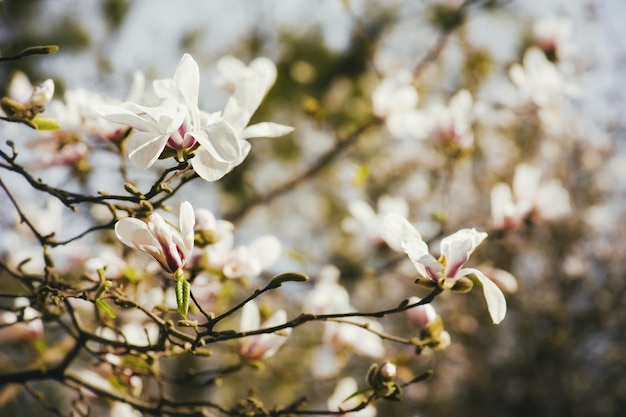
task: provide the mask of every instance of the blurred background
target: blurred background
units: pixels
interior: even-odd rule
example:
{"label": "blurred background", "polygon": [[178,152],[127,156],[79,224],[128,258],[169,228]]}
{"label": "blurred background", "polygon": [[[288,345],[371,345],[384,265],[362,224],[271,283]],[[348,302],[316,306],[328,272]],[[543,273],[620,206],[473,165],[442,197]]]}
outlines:
{"label": "blurred background", "polygon": [[[375,207],[381,195],[404,197],[413,220],[427,238],[441,237],[465,226],[493,232],[475,255],[474,265],[492,266],[511,272],[517,279],[517,291],[506,295],[510,310],[504,323],[492,326],[478,290],[467,296],[451,295],[435,302],[453,341],[449,349],[414,357],[411,350],[391,346],[386,353],[402,367],[435,370],[431,380],[407,388],[403,403],[378,403],[378,416],[619,416],[626,407],[626,304],[625,300],[626,216],[626,2],[619,0],[490,0],[469,2],[461,14],[451,12],[461,1],[254,0],[173,1],[157,0],[5,0],[0,2],[0,51],[6,56],[32,45],[58,44],[57,54],[0,64],[0,96],[4,96],[14,70],[24,71],[34,84],[52,77],[56,86],[55,97],[61,99],[68,90],[85,89],[124,101],[136,71],[142,71],[148,80],[171,77],[183,52],[191,53],[201,68],[200,108],[221,109],[228,96],[213,86],[218,58],[230,54],[246,62],[258,56],[268,56],[278,65],[278,80],[255,119],[272,120],[296,127],[296,132],[284,138],[255,140],[251,157],[221,182],[182,190],[180,198],[201,195],[201,205],[233,221],[242,242],[268,232],[278,236],[287,254],[275,268],[303,271],[316,278],[322,265],[335,264],[341,272],[341,279],[358,309],[383,308],[396,300],[421,293],[412,286],[415,272],[406,260],[397,260],[386,247],[357,239],[345,226],[350,200],[359,199]],[[414,72],[420,107],[446,102],[463,87],[488,108],[474,122],[475,153],[459,155],[414,141],[393,140],[383,126],[372,130],[324,170],[264,205],[248,206],[261,194],[301,172],[334,145],[337,138],[365,123],[372,111],[371,94],[382,79],[402,67]],[[511,183],[517,163],[530,162],[541,168],[545,178],[557,178],[569,194],[571,212],[557,220],[531,219],[514,231],[495,230],[490,212],[489,190],[497,182]],[[549,119],[535,107],[518,105],[518,93],[508,74],[513,63],[522,63],[525,51],[532,45],[540,47],[559,72],[565,100]],[[559,49],[539,43],[534,24],[553,18],[571,28],[553,39]],[[64,187],[87,191],[107,182],[106,173],[84,182],[76,171],[53,180]],[[332,385],[324,381],[318,389],[300,376],[280,374],[296,390],[316,392]],[[1,140],[33,134],[25,127],[3,128]],[[408,324],[382,323],[398,332],[415,332]],[[90,173],[106,167],[109,160],[90,160]],[[6,231],[15,221],[5,213],[1,223]],[[285,363],[298,364],[297,357],[285,353]],[[304,302],[306,295],[294,289],[294,299]],[[22,197],[44,203],[24,189]],[[284,388],[272,393],[280,400]],[[280,371],[269,363],[267,372]]]}

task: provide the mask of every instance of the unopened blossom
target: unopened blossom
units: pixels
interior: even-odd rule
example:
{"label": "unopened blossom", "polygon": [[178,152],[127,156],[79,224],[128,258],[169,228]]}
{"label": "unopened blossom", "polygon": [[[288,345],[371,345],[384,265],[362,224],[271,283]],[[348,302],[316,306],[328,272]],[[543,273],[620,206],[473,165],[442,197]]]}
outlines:
{"label": "unopened blossom", "polygon": [[10,114],[12,108],[11,103],[22,105],[25,109],[29,109],[36,113],[43,111],[44,107],[50,102],[54,94],[55,87],[53,80],[49,79],[37,85],[33,86],[29,80],[27,75],[18,70],[13,76],[7,90],[7,97],[10,101],[8,104],[3,102],[2,109],[7,116],[13,116]]}
{"label": "unopened blossom", "polygon": [[[260,360],[265,359],[274,355],[287,339],[291,332],[291,328],[287,328],[278,333],[264,333],[245,337],[238,339],[238,353],[241,358],[247,360]],[[242,309],[242,314],[239,328],[241,332],[245,332],[278,326],[287,322],[287,316],[285,310],[277,310],[269,319],[262,323],[260,321],[260,313],[257,304],[253,301],[249,301]]]}
{"label": "unopened blossom", "polygon": [[[406,311],[410,322],[422,328],[426,327],[435,320],[438,316],[434,308],[430,302],[426,304],[422,304],[415,307],[411,308]],[[415,304],[421,300],[417,297],[409,297],[409,304]]]}
{"label": "unopened blossom", "polygon": [[527,219],[538,220],[554,220],[564,216],[571,212],[569,193],[556,178],[543,182],[541,180],[541,171],[536,167],[526,164],[520,164],[516,168],[511,189],[508,184],[498,183],[491,189],[491,207],[493,223],[497,228],[511,230],[518,229]]}
{"label": "unopened blossom", "polygon": [[128,246],[146,252],[156,260],[166,272],[176,273],[183,268],[190,257],[194,247],[194,234],[193,230],[195,219],[193,208],[190,203],[184,202],[180,204],[179,227],[177,228],[169,224],[157,213],[152,213],[148,218],[147,222],[133,218],[125,218],[117,222],[115,229],[117,237]]}
{"label": "unopened blossom", "polygon": [[401,139],[423,139],[428,132],[430,124],[428,118],[424,112],[416,108],[419,101],[419,95],[413,83],[413,77],[410,71],[406,70],[400,70],[386,77],[377,87],[372,94],[373,105],[375,114],[384,120],[386,127],[394,138]]}
{"label": "unopened blossom", "polygon": [[405,218],[396,214],[389,214],[384,220],[389,230],[401,244],[402,249],[408,256],[419,273],[442,289],[448,289],[453,288],[459,279],[473,274],[482,285],[485,299],[492,319],[495,324],[500,323],[506,315],[506,301],[501,290],[479,270],[472,268],[464,268],[465,264],[478,245],[487,237],[486,233],[471,229],[462,229],[442,239],[440,247],[440,257],[436,258],[430,254],[428,246],[419,233]]}

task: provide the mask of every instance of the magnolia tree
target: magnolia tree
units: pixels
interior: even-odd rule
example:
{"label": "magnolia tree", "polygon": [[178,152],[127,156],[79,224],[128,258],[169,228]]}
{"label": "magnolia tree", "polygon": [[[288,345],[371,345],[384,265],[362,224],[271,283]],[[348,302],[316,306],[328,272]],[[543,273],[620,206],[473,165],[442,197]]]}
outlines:
{"label": "magnolia tree", "polygon": [[[1,407],[10,407],[12,398],[28,398],[37,405],[38,415],[295,416],[396,414],[407,401],[414,412],[430,390],[450,394],[441,384],[454,384],[455,372],[434,360],[450,353],[454,358],[470,336],[483,337],[476,329],[492,326],[491,337],[507,324],[507,298],[515,300],[518,282],[511,273],[516,253],[527,253],[523,242],[533,242],[532,230],[552,230],[575,236],[575,222],[568,187],[576,184],[565,159],[581,155],[582,143],[565,127],[569,100],[578,90],[565,75],[570,31],[567,21],[555,19],[527,23],[528,41],[519,52],[519,62],[497,62],[484,50],[463,45],[464,76],[441,89],[446,48],[450,40],[466,41],[463,30],[474,0],[455,5],[437,4],[427,11],[436,35],[423,58],[411,64],[377,52],[373,45],[382,35],[358,26],[354,48],[364,47],[360,71],[307,90],[324,71],[324,63],[306,62],[306,56],[274,62],[262,56],[245,61],[227,55],[210,64],[220,72],[213,91],[193,56],[184,52],[171,78],[155,79],[149,89],[139,71],[124,101],[84,89],[56,94],[53,80],[31,81],[23,72],[15,72],[2,99],[3,140],[0,157],[4,241],[0,271]],[[57,46],[36,46],[0,56],[0,65],[26,58],[46,61]],[[219,89],[229,95],[222,108],[202,109],[203,98]],[[586,169],[594,170],[593,156],[602,155],[604,148],[587,146]],[[570,275],[578,274],[577,258],[562,247]],[[264,110],[264,103],[284,102],[280,111]],[[278,100],[270,91],[276,82],[281,95]],[[481,362],[477,352],[465,360]]]}

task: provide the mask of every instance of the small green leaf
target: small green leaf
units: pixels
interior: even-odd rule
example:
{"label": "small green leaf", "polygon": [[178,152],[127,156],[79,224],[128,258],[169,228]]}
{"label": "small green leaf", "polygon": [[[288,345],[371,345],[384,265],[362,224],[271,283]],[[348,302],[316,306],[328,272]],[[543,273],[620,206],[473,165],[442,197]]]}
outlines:
{"label": "small green leaf", "polygon": [[283,283],[288,282],[305,282],[309,280],[308,276],[304,274],[293,272],[286,272],[288,273],[283,273],[275,276],[271,279],[267,287],[271,289],[280,287]]}
{"label": "small green leaf", "polygon": [[31,121],[35,126],[37,130],[56,130],[60,129],[60,127],[54,119],[36,117]]}
{"label": "small green leaf", "polygon": [[109,304],[103,299],[99,297],[96,301],[97,305],[101,307],[110,318],[114,319],[117,317],[116,316],[113,310]]}
{"label": "small green leaf", "polygon": [[190,291],[190,286],[188,282],[182,276],[177,279],[175,290],[176,294],[177,307],[177,311],[187,320],[187,313],[189,309]]}

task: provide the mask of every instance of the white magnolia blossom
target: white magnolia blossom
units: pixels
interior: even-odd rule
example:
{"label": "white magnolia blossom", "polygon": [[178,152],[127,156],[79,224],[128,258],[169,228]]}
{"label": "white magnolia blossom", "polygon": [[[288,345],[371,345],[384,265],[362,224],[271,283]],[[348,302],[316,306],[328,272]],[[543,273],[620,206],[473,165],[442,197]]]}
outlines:
{"label": "white magnolia blossom", "polygon": [[419,233],[405,218],[396,214],[389,214],[385,219],[385,223],[391,233],[400,244],[403,250],[407,254],[419,273],[425,278],[433,281],[441,288],[447,289],[452,288],[458,279],[470,275],[474,275],[482,285],[489,312],[494,323],[498,324],[503,320],[506,314],[506,301],[501,290],[479,270],[472,268],[464,268],[465,264],[475,249],[488,235],[483,232],[479,232],[474,229],[462,229],[442,239],[439,260],[430,254],[428,246]]}
{"label": "white magnolia blossom", "polygon": [[545,182],[541,182],[541,171],[536,167],[526,164],[520,164],[516,168],[511,189],[506,183],[498,183],[491,189],[491,207],[493,223],[498,228],[511,230],[519,227],[527,218],[553,220],[571,213],[569,194],[557,179],[553,179]]}
{"label": "white magnolia blossom", "polygon": [[[238,339],[238,354],[242,359],[251,360],[260,360],[265,359],[274,355],[287,339],[291,332],[292,328],[282,329],[281,333],[266,333],[244,337]],[[260,313],[257,305],[254,301],[250,301],[242,307],[242,312],[239,331],[244,332],[258,330],[262,328],[268,328],[280,325],[286,323],[287,319],[286,311],[282,310],[276,311],[269,319],[262,323],[260,321]]]}
{"label": "white magnolia blossom", "polygon": [[273,123],[261,123],[248,126],[250,119],[275,80],[276,72],[274,64],[266,58],[257,60],[247,71],[240,70],[230,81],[234,93],[229,99],[223,112],[206,113],[198,108],[199,83],[199,67],[190,54],[184,54],[172,79],[154,80],[153,89],[160,102],[157,106],[148,106],[127,102],[117,106],[105,105],[98,107],[99,113],[109,121],[129,126],[135,129],[129,138],[127,146],[130,160],[138,167],[144,169],[149,168],[159,158],[166,148],[175,151],[180,161],[192,152],[191,165],[198,175],[208,181],[216,181],[242,162],[250,151],[250,145],[245,139],[256,137],[275,137],[291,132],[293,128]]}
{"label": "white magnolia blossom", "polygon": [[401,70],[389,76],[382,81],[372,94],[372,100],[375,114],[383,119],[387,128],[393,137],[400,139],[423,139],[429,131],[430,127],[429,119],[423,111],[416,108],[419,101],[419,96],[416,89],[413,85],[413,77],[410,71],[406,70]]}
{"label": "white magnolia blossom", "polygon": [[116,223],[115,230],[117,237],[128,246],[146,252],[156,260],[166,272],[176,273],[183,268],[190,257],[194,247],[194,230],[195,218],[193,208],[189,202],[184,202],[180,204],[179,223],[179,228],[169,225],[158,213],[152,213],[146,222],[133,218],[125,218]]}

